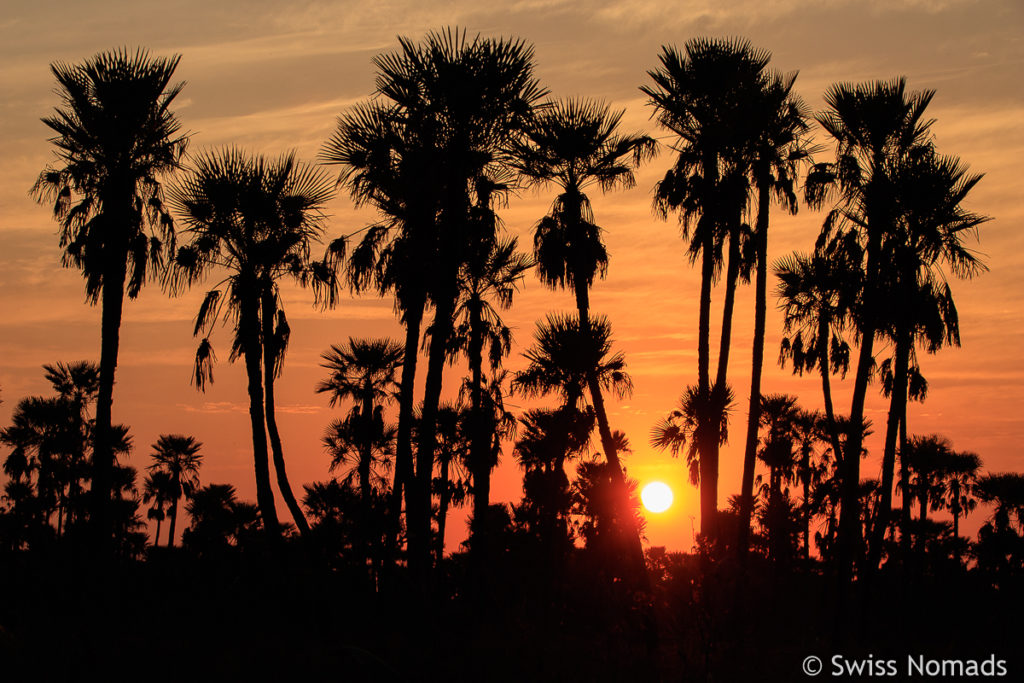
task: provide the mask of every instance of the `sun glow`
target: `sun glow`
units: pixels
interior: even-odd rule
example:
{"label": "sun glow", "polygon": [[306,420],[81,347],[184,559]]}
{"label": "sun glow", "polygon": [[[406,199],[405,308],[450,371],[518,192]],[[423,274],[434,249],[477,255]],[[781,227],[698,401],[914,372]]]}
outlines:
{"label": "sun glow", "polygon": [[666,511],[673,504],[673,493],[670,487],[666,484],[662,482],[651,482],[644,487],[641,492],[641,500],[645,508],[650,512],[659,513]]}

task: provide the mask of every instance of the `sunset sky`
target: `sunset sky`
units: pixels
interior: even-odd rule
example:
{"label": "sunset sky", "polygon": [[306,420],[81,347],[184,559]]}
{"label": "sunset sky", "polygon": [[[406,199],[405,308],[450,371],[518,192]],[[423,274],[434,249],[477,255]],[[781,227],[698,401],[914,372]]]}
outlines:
{"label": "sunset sky", "polygon": [[[1024,5],[1018,0],[629,0],[614,2],[528,0],[491,7],[477,1],[371,2],[41,2],[7,1],[0,23],[0,397],[0,425],[6,425],[19,398],[48,391],[41,364],[99,358],[99,308],[86,305],[80,272],[60,268],[55,222],[27,193],[38,174],[53,158],[43,118],[58,102],[48,65],[55,61],[79,62],[103,49],[143,46],[156,55],[182,54],[177,78],[188,82],[175,107],[194,152],[228,144],[275,156],[290,149],[310,161],[333,130],[337,114],[373,93],[373,55],[395,49],[399,34],[418,41],[428,30],[459,25],[473,34],[520,37],[536,46],[536,73],[552,95],[597,97],[625,110],[624,127],[672,142],[652,121],[639,86],[648,82],[661,47],[699,36],[742,36],[773,53],[772,68],[800,72],[795,88],[815,111],[823,107],[822,94],[830,84],[907,76],[910,89],[937,89],[929,110],[939,152],[956,155],[985,177],[972,193],[966,208],[995,218],[982,227],[979,249],[991,271],[972,281],[951,283],[960,313],[962,348],[921,357],[930,388],[926,403],[910,405],[910,434],[942,433],[959,449],[979,452],[988,471],[1024,471],[1024,353],[1024,183]],[[649,544],[687,550],[699,505],[680,462],[649,448],[648,433],[696,377],[698,271],[689,266],[675,218],[662,222],[651,211],[651,190],[672,159],[668,149],[639,172],[637,188],[604,196],[591,192],[597,224],[603,226],[610,255],[608,278],[593,287],[593,311],[608,315],[636,387],[631,398],[609,402],[611,426],[626,432],[634,448],[627,469],[641,484],[657,479],[671,484],[677,502],[668,512],[648,518]],[[201,395],[188,383],[196,344],[190,333],[204,287],[172,300],[153,283],[124,308],[113,420],[130,425],[136,444],[130,463],[142,469],[159,434],[190,433],[205,444],[202,483],[232,483],[246,499],[255,497],[243,367],[228,364],[228,329],[218,329],[212,339],[220,357],[213,384]],[[310,295],[289,285],[283,292],[293,337],[277,392],[279,421],[293,487],[329,477],[320,438],[329,420],[342,414],[312,389],[323,374],[319,356],[330,345],[355,337],[401,335],[389,300],[348,297],[326,314],[313,309]],[[737,397],[721,467],[720,506],[739,488],[753,321],[752,287],[745,287],[737,301],[729,379]],[[515,328],[517,344],[506,366],[522,368],[521,354],[546,312],[573,309],[571,294],[546,290],[531,273],[505,320]],[[770,297],[763,393],[797,393],[805,407],[821,407],[820,382],[776,367],[782,321]],[[797,217],[773,213],[769,242],[769,260],[812,247],[823,215],[802,208]],[[508,230],[529,246],[534,224],[550,207],[552,190],[524,191],[501,214]],[[328,238],[356,231],[375,217],[340,195],[331,205]],[[493,499],[518,501],[521,473],[508,454],[494,476]],[[867,446],[879,455],[887,404],[872,386],[866,415],[875,425]],[[848,413],[852,376],[837,385],[837,409]],[[449,548],[465,536],[461,512],[449,520]],[[973,534],[989,512],[982,508],[968,519],[963,532]],[[878,476],[879,460],[874,456],[863,466],[863,476]],[[446,383],[455,388],[458,371]]]}

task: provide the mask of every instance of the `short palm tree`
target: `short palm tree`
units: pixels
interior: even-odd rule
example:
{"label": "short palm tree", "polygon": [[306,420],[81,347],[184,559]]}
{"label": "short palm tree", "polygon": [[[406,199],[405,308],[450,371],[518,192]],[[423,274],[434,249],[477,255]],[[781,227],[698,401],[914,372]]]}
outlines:
{"label": "short palm tree", "polygon": [[100,370],[93,441],[92,517],[99,543],[106,544],[111,532],[109,511],[114,457],[111,449],[112,407],[124,294],[134,300],[147,278],[156,274],[165,254],[173,251],[174,233],[170,215],[164,210],[161,179],[178,167],[188,139],[170,107],[184,86],[170,82],[181,57],[153,58],[141,49],[132,54],[122,49],[97,54],[77,66],[60,62],[50,65],[63,104],[42,122],[57,134],[50,140],[56,148],[57,163],[44,169],[31,191],[39,201],[53,201],[54,216],[60,223],[60,246],[64,249],[63,264],[83,270],[88,301],[102,304]]}
{"label": "short palm tree", "polygon": [[352,400],[355,406],[346,421],[346,431],[350,434],[359,454],[357,470],[359,474],[360,487],[365,504],[369,505],[372,495],[370,477],[374,449],[384,432],[380,411],[393,398],[396,387],[395,374],[403,362],[404,350],[401,344],[390,339],[350,339],[345,347],[334,345],[322,355],[322,366],[330,372],[329,376],[317,385],[316,392],[329,394],[331,407],[342,401]]}
{"label": "short palm tree", "polygon": [[[595,383],[599,390],[589,392],[602,444],[611,444],[604,449],[612,479],[622,495],[620,502],[627,505],[625,473],[609,425],[602,392],[610,391],[619,397],[627,395],[632,391],[632,382],[625,370],[625,359],[621,353],[612,354],[611,327],[604,315],[591,319],[589,332],[584,332],[577,316],[549,315],[544,323],[538,325],[534,345],[523,354],[529,365],[514,376],[512,389],[528,397],[554,393],[560,395],[564,407],[581,408],[589,388]],[[640,581],[647,580],[639,530],[634,527],[625,537],[633,566],[631,570]],[[621,519],[630,520],[629,514]]]}
{"label": "short palm tree", "polygon": [[[147,503],[153,502],[147,513],[147,518],[156,520],[157,526],[153,541],[153,547],[158,546],[161,527],[163,521],[166,517],[166,509],[169,504],[178,502],[173,493],[173,480],[169,472],[162,470],[150,471],[144,480],[142,502]],[[170,545],[170,537],[167,544]]]}
{"label": "short palm tree", "polygon": [[[275,535],[279,529],[269,475],[267,440],[269,434],[279,490],[301,533],[309,529],[288,482],[274,408],[274,381],[281,371],[288,335],[277,282],[287,276],[313,288],[315,300],[327,304],[333,301],[338,284],[335,272],[344,244],[337,239],[328,246],[322,261],[311,258],[312,245],[322,239],[324,219],[323,208],[333,195],[332,183],[324,172],[298,162],[292,153],[275,160],[249,156],[235,148],[196,157],[187,177],[174,189],[173,200],[186,225],[187,244],[180,248],[175,259],[175,288],[201,280],[212,268],[229,272],[220,286],[208,292],[197,315],[194,333],[208,332],[215,326],[226,303],[229,313],[224,317],[235,321],[231,359],[242,355],[245,361],[258,502],[266,530]],[[212,379],[213,351],[208,336],[203,339],[196,356],[195,381],[200,390]]]}
{"label": "short palm tree", "polygon": [[169,501],[170,505],[168,547],[174,547],[175,531],[178,503],[182,496],[190,498],[199,485],[198,473],[204,457],[199,452],[203,445],[193,437],[173,434],[160,436],[153,446],[152,458],[154,462],[147,467],[154,476],[162,472],[169,478]]}

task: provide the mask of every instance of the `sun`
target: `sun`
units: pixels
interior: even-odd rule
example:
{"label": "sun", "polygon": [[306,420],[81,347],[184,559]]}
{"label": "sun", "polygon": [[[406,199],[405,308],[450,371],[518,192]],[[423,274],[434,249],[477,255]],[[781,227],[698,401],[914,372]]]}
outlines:
{"label": "sun", "polygon": [[660,513],[665,511],[673,504],[673,493],[670,487],[666,483],[656,481],[648,484],[644,487],[641,493],[641,499],[643,504],[648,511],[656,513]]}

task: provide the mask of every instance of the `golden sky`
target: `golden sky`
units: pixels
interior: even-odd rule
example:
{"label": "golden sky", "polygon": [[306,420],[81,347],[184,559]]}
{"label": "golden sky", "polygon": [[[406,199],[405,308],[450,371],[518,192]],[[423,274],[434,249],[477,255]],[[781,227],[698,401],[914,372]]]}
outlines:
{"label": "golden sky", "polygon": [[[192,132],[191,151],[229,144],[272,155],[293,149],[310,161],[333,129],[335,115],[373,92],[372,56],[396,48],[398,34],[418,39],[431,29],[457,25],[476,33],[521,37],[535,45],[537,74],[553,95],[598,97],[626,110],[624,126],[670,141],[650,121],[640,90],[662,47],[698,36],[742,36],[773,53],[773,68],[800,72],[795,89],[817,110],[830,83],[907,76],[910,89],[937,89],[929,111],[940,152],[957,155],[985,177],[972,193],[967,207],[996,219],[983,226],[979,246],[991,271],[972,282],[953,282],[964,346],[923,357],[923,372],[931,384],[927,402],[909,408],[910,433],[944,433],[958,448],[978,451],[989,471],[1024,470],[1024,355],[1019,351],[1024,330],[1024,102],[1020,73],[1024,65],[1024,6],[1017,0],[631,0],[612,2],[530,0],[486,6],[478,1],[425,2],[152,2],[101,0],[85,3],[7,0],[0,26],[0,424],[7,424],[18,398],[49,391],[39,366],[60,360],[99,359],[99,310],[85,305],[81,274],[60,268],[55,223],[26,193],[52,155],[41,119],[57,104],[49,62],[77,62],[103,49],[143,46],[156,55],[183,54],[177,76],[188,83],[175,108],[184,127]],[[593,311],[607,314],[636,384],[632,397],[609,405],[613,427],[627,432],[634,449],[627,468],[641,483],[661,478],[675,489],[676,506],[648,523],[649,543],[684,550],[691,545],[690,517],[698,514],[696,490],[686,484],[682,463],[649,449],[647,435],[696,375],[697,272],[689,267],[675,221],[659,221],[650,210],[651,189],[671,161],[666,151],[640,172],[635,190],[591,197],[611,255],[608,277],[592,291]],[[142,469],[151,445],[163,433],[190,433],[206,444],[202,482],[230,482],[247,498],[255,498],[243,368],[227,364],[227,330],[213,335],[220,357],[213,385],[202,395],[188,384],[195,345],[190,328],[204,289],[171,300],[153,284],[125,308],[113,419],[131,425],[136,447],[130,462]],[[288,286],[283,293],[293,332],[284,373],[277,390],[279,419],[292,486],[327,478],[328,459],[319,446],[323,428],[337,414],[313,388],[320,376],[319,353],[350,336],[401,335],[388,300],[345,297],[334,311],[316,312],[308,294]],[[720,503],[739,489],[752,333],[752,287],[746,287],[737,299],[729,377],[737,397],[720,477]],[[507,367],[522,367],[519,352],[530,342],[536,321],[549,311],[573,309],[571,295],[546,289],[531,275],[506,319],[516,330],[517,345]],[[821,407],[819,380],[794,377],[774,365],[782,326],[770,299],[763,391],[796,393],[806,407]],[[804,209],[796,217],[773,214],[769,240],[769,260],[812,247],[823,216]],[[547,210],[553,194],[527,191],[501,212],[508,230],[529,245],[532,226]],[[332,203],[329,237],[352,232],[373,217],[341,196]],[[494,499],[518,501],[520,474],[510,456],[495,474]],[[880,451],[886,403],[873,388],[866,413],[876,426],[868,447]],[[837,410],[847,411],[852,377],[837,385]],[[449,523],[449,545],[465,536],[458,512]],[[973,533],[988,513],[981,509],[968,519],[964,532]],[[879,462],[873,457],[863,467],[864,476],[877,476]]]}

